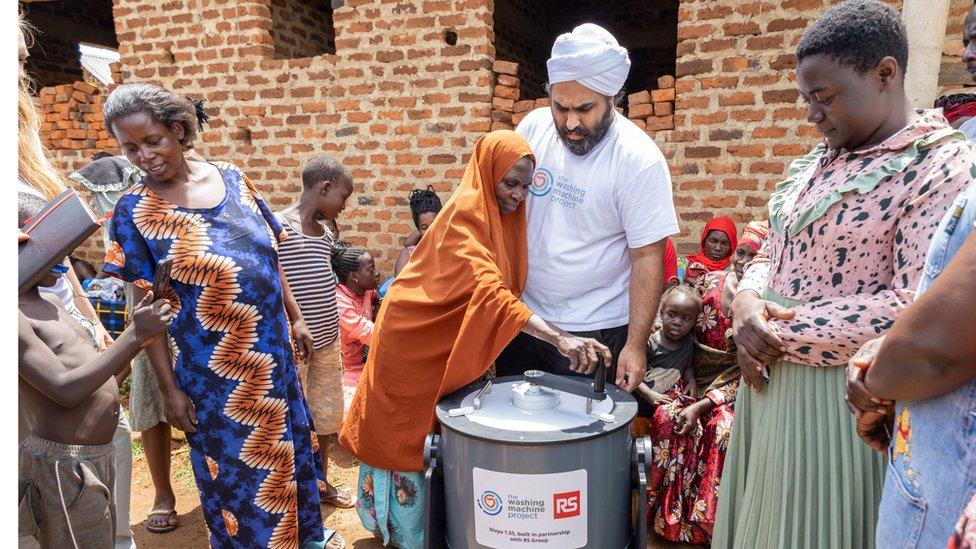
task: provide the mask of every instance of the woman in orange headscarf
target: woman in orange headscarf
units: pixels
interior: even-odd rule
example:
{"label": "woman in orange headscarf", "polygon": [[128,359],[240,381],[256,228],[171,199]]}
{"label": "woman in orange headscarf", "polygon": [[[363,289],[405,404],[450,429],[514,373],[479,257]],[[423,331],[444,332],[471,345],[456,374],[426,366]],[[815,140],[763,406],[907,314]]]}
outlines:
{"label": "woman in orange headscarf", "polygon": [[340,435],[340,443],[361,461],[357,509],[365,527],[386,543],[405,548],[419,547],[422,542],[423,495],[422,456],[425,437],[435,426],[435,404],[444,396],[482,377],[506,345],[521,331],[548,341],[568,357],[577,371],[592,370],[600,354],[609,364],[610,351],[594,340],[574,336],[540,319],[519,300],[527,272],[527,245],[524,201],[535,162],[529,145],[513,131],[495,131],[479,139],[459,187],[425,234],[409,261],[390,288],[377,317],[369,357]]}
{"label": "woman in orange headscarf", "polygon": [[708,221],[702,230],[700,240],[700,249],[698,253],[686,256],[678,261],[678,278],[693,284],[695,279],[709,272],[728,270],[732,255],[737,246],[737,229],[732,219],[720,215]]}

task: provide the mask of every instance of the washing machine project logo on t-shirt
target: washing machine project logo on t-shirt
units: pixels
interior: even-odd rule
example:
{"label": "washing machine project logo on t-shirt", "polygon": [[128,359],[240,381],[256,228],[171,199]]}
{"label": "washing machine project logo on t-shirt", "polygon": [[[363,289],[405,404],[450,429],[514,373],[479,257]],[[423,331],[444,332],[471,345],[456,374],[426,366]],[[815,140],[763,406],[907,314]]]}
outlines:
{"label": "washing machine project logo on t-shirt", "polygon": [[587,193],[585,189],[572,184],[565,175],[555,176],[548,168],[537,168],[532,178],[529,190],[533,196],[539,198],[549,195],[552,202],[564,208],[573,209],[583,204]]}
{"label": "washing machine project logo on t-shirt", "polygon": [[530,188],[530,192],[533,196],[540,197],[544,196],[552,190],[553,180],[554,179],[552,173],[548,170],[544,168],[538,168],[535,172],[533,176]]}

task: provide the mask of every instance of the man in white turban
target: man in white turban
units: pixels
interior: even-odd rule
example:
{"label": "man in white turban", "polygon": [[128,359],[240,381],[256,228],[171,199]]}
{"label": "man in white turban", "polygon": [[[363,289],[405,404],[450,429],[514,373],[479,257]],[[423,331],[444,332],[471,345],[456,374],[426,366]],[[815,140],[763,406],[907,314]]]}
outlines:
{"label": "man in white turban", "polygon": [[[528,202],[529,272],[522,298],[531,310],[567,332],[596,339],[611,349],[613,364],[609,365],[610,380],[631,392],[643,379],[646,369],[646,347],[663,285],[663,255],[666,237],[678,232],[668,168],[660,150],[646,133],[613,109],[627,78],[630,66],[628,53],[607,30],[588,22],[556,38],[548,64],[550,107],[530,112],[515,130],[530,143],[537,159]],[[535,338],[518,335],[495,362],[498,375],[517,375],[530,368],[563,374],[590,374],[573,366],[587,361],[565,359],[555,348]]]}

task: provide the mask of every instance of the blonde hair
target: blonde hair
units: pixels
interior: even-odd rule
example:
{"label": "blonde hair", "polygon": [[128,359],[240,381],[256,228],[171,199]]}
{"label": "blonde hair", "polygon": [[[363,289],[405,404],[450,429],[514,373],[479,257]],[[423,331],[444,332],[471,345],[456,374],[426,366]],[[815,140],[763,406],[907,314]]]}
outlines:
{"label": "blonde hair", "polygon": [[[39,137],[40,118],[30,91],[33,85],[28,76],[20,82],[18,96],[18,177],[49,199],[53,198],[66,189],[66,183],[48,162],[46,152]],[[20,29],[27,41],[31,35],[31,28],[20,14]]]}

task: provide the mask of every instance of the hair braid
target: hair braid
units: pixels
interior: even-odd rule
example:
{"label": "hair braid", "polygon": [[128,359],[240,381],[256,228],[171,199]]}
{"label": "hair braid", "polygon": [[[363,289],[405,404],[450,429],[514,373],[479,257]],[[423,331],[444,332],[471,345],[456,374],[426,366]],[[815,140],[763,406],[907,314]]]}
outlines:
{"label": "hair braid", "polygon": [[409,203],[413,220],[418,230],[420,225],[419,218],[423,213],[432,213],[437,214],[442,208],[442,202],[431,185],[424,189],[414,189],[410,192],[409,199]]}
{"label": "hair braid", "polygon": [[367,251],[362,248],[355,248],[349,247],[344,241],[338,241],[332,246],[331,261],[332,267],[338,278],[339,282],[345,284],[349,275],[360,268],[360,259]]}

